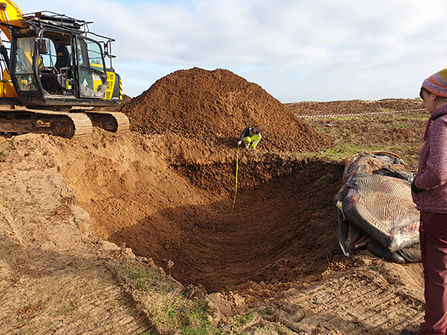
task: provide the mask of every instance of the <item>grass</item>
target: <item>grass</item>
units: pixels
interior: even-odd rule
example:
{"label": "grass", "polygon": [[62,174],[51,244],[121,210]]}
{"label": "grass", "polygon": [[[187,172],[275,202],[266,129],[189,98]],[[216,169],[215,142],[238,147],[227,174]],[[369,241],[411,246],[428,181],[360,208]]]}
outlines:
{"label": "grass", "polygon": [[152,268],[141,262],[133,261],[127,261],[120,264],[114,265],[114,269],[130,288],[134,299],[144,304],[149,313],[151,321],[158,332],[165,333],[173,332],[176,330],[185,335],[194,334],[198,335],[215,334],[222,334],[213,321],[214,310],[210,307],[207,299],[202,294],[191,298],[187,298],[187,293],[184,287],[168,276],[167,276],[158,268]]}
{"label": "grass", "polygon": [[10,141],[3,142],[0,146],[0,160],[2,160],[6,157],[7,153],[7,151],[11,149],[14,140],[10,140]]}
{"label": "grass", "polygon": [[353,155],[362,151],[385,151],[392,152],[398,155],[408,164],[414,166],[419,158],[419,153],[423,143],[422,139],[428,117],[426,111],[418,111],[418,112],[342,117],[314,118],[307,118],[303,120],[314,127],[319,131],[332,139],[333,143],[332,147],[322,148],[319,152],[313,153],[302,153],[307,156],[311,155],[319,157],[324,157],[339,161],[346,160]]}
{"label": "grass", "polygon": [[252,321],[254,319],[254,315],[253,311],[250,310],[248,313],[241,315],[235,317],[235,325],[236,327],[240,327],[245,325]]}

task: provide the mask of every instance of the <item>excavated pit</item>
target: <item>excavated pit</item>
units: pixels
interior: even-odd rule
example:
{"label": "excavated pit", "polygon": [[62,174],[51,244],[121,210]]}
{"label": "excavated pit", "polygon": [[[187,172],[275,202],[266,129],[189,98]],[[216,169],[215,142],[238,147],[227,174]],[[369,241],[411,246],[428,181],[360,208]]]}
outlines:
{"label": "excavated pit", "polygon": [[[140,96],[129,100],[118,110],[129,116],[132,133],[115,135],[95,128],[91,137],[69,141],[52,138],[60,171],[77,192],[77,201],[90,215],[92,229],[97,237],[130,247],[136,255],[148,257],[185,285],[201,285],[209,292],[249,288],[261,292],[275,290],[274,285],[311,280],[325,271],[331,259],[340,252],[337,241],[335,208],[331,201],[339,187],[343,167],[336,163],[303,158],[296,153],[314,151],[331,144],[331,140],[297,117],[290,110],[260,87],[226,70],[209,71],[195,68],[173,72],[159,80]],[[243,129],[250,124],[256,126],[264,136],[256,150],[237,149],[236,144]],[[236,156],[239,163],[237,202],[233,208],[236,179]]]}
{"label": "excavated pit", "polygon": [[[190,165],[174,167],[178,174],[189,180],[195,188],[210,194],[211,199],[218,195],[219,200],[199,205],[178,206],[162,209],[138,222],[138,224],[121,229],[110,236],[110,240],[120,245],[124,243],[133,249],[137,255],[149,257],[168,271],[172,271],[172,276],[184,284],[202,285],[210,293],[225,290],[235,290],[248,284],[285,284],[296,281],[305,281],[317,278],[323,273],[334,256],[341,253],[338,245],[335,208],[331,201],[338,188],[343,166],[326,161],[292,159],[285,161],[281,156],[269,155],[260,155],[254,160],[249,159],[239,166],[239,186],[234,209],[233,210],[235,164]],[[171,270],[167,268],[168,261],[175,262]]]}
{"label": "excavated pit", "polygon": [[[208,149],[192,140],[172,135],[156,135],[147,137],[137,133],[114,134],[96,128],[91,137],[73,141],[55,138],[41,139],[50,142],[43,144],[56,159],[59,170],[67,181],[77,192],[77,203],[90,214],[91,226],[97,237],[131,248],[136,255],[150,258],[184,285],[202,285],[209,293],[230,290],[244,291],[248,288],[265,296],[274,295],[277,288],[304,282],[317,279],[327,268],[334,256],[341,254],[337,238],[337,214],[332,199],[340,187],[344,164],[313,158],[303,158],[298,154],[222,148]],[[238,187],[235,205],[233,209],[236,179],[236,160],[238,156]],[[168,269],[169,260],[175,264]]]}
{"label": "excavated pit", "polygon": [[[232,289],[247,283],[282,283],[322,273],[333,256],[339,253],[336,237],[336,222],[335,209],[331,201],[333,194],[338,190],[342,167],[334,163],[315,160],[306,160],[292,153],[314,151],[331,144],[331,140],[298,118],[286,107],[259,86],[244,79],[227,70],[208,71],[198,68],[173,72],[159,80],[140,96],[127,103],[119,110],[129,116],[132,131],[153,138],[159,136],[164,148],[158,150],[166,164],[163,168],[163,180],[156,181],[157,192],[153,195],[141,194],[132,201],[140,201],[141,205],[130,205],[138,216],[123,227],[106,228],[97,226],[97,231],[102,231],[105,237],[119,244],[124,243],[133,249],[136,254],[151,258],[170,272],[173,277],[185,284],[203,285],[208,292],[216,292],[227,288]],[[235,176],[236,144],[243,129],[249,125],[254,125],[260,130],[263,137],[257,151],[241,151],[236,206],[232,206],[236,180]],[[151,186],[144,187],[145,178],[140,178],[140,187],[151,193]],[[157,210],[140,212],[148,204],[155,206]],[[174,262],[174,267],[167,269],[168,261]],[[137,171],[150,170],[141,165]],[[160,191],[159,186],[165,184],[167,188]],[[146,180],[150,185],[154,185],[154,180]],[[133,212],[127,211],[128,215],[133,216]],[[315,184],[322,177],[322,182]]]}
{"label": "excavated pit", "polygon": [[[77,192],[76,198],[79,205],[89,213],[92,229],[97,237],[131,248],[136,255],[150,258],[174,278],[186,285],[203,286],[209,293],[232,290],[245,291],[249,288],[266,296],[273,295],[275,289],[318,279],[336,255],[341,255],[337,237],[337,214],[332,199],[339,189],[344,166],[340,163],[314,158],[304,158],[298,154],[235,149],[215,148],[211,151],[191,140],[172,135],[156,135],[147,137],[137,133],[114,134],[96,128],[91,137],[73,141],[52,137],[39,139],[39,144],[56,160],[59,171]],[[235,204],[233,209],[236,180],[236,158],[238,158],[238,185]],[[25,148],[30,146],[25,137],[22,144]],[[175,263],[168,269],[168,261]]]}
{"label": "excavated pit", "polygon": [[[70,140],[51,136],[34,134],[19,136],[9,143],[9,152],[3,159],[5,163],[21,171],[40,169],[62,174],[63,178],[76,192],[76,203],[89,214],[88,226],[84,217],[74,219],[80,230],[87,232],[93,231],[95,237],[130,247],[136,255],[150,258],[184,285],[202,286],[210,293],[226,291],[248,292],[266,297],[275,295],[275,288],[282,292],[285,286],[317,279],[327,268],[334,256],[342,254],[338,246],[336,210],[331,198],[337,193],[344,168],[342,164],[314,158],[303,158],[299,154],[217,148],[210,150],[191,140],[171,135],[144,136],[138,133],[116,134],[95,128],[91,137]],[[236,157],[239,163],[237,195],[234,208]],[[174,263],[171,269],[167,268],[170,261]]]}

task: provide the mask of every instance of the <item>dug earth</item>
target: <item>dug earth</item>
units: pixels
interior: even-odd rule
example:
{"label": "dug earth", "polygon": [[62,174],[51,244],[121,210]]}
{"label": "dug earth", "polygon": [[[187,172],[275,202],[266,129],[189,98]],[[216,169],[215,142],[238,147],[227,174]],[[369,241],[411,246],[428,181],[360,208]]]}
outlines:
{"label": "dug earth", "polygon": [[[90,138],[66,139],[47,135],[29,134],[0,139],[0,327],[5,334],[27,333],[92,333],[108,334],[111,328],[118,333],[141,333],[149,328],[150,321],[144,313],[128,313],[141,307],[126,294],[122,281],[102,261],[109,257],[141,260],[162,269],[182,285],[198,287],[224,318],[255,311],[256,316],[239,331],[258,335],[260,324],[272,334],[398,334],[402,328],[416,328],[423,318],[424,302],[421,264],[391,264],[364,252],[349,258],[342,255],[337,238],[337,218],[332,199],[340,187],[344,162],[319,158],[311,153],[332,146],[332,140],[295,115],[311,110],[324,111],[331,103],[303,103],[289,109],[260,87],[226,70],[208,71],[196,68],[175,72],[159,80],[140,96],[127,100],[120,108],[131,120],[131,132],[116,135],[96,128]],[[248,125],[255,125],[264,135],[257,150],[238,149],[236,145],[240,132]],[[342,113],[373,110],[378,107],[375,103],[347,102]],[[420,108],[411,100],[391,100],[392,109]],[[84,291],[82,300],[74,302],[74,291]],[[223,333],[234,331],[222,328]]]}

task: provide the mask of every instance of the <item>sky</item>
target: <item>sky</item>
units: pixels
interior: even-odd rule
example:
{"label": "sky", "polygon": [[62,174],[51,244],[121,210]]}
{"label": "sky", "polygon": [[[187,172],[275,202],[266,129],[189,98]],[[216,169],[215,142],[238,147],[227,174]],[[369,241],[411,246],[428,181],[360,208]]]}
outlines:
{"label": "sky", "polygon": [[93,22],[89,31],[115,38],[113,66],[122,79],[124,94],[134,97],[141,95],[157,80],[175,71],[197,67],[209,70],[226,69],[260,86],[281,102],[356,100],[376,100],[388,98],[417,98],[423,80],[447,66],[447,53],[444,23],[447,17],[447,1],[443,0],[185,0],[69,0],[65,1],[45,0],[15,0],[25,14],[46,10]]}

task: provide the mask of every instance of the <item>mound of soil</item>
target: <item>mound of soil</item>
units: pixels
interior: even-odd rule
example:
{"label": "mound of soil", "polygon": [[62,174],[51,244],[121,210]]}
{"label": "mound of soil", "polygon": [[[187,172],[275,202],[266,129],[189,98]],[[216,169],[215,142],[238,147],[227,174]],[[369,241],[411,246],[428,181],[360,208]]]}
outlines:
{"label": "mound of soil", "polygon": [[258,85],[250,82],[228,70],[218,69],[213,71],[209,71],[197,68],[186,70],[179,70],[164,77],[157,81],[144,93],[123,106],[120,111],[128,115],[131,122],[131,129],[142,134],[158,134],[175,133],[184,138],[190,138],[201,143],[205,146],[217,146],[222,145],[234,148],[243,129],[250,125],[257,127],[263,136],[259,146],[263,150],[294,151],[298,152],[309,151],[314,151],[321,147],[330,145],[331,141],[325,136],[298,118],[287,108]]}

